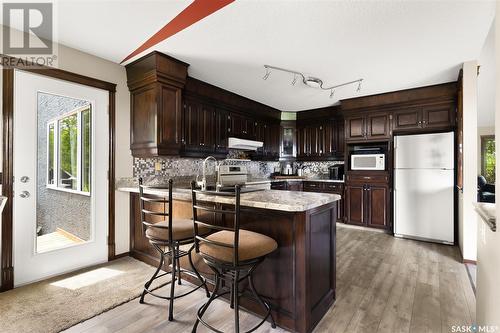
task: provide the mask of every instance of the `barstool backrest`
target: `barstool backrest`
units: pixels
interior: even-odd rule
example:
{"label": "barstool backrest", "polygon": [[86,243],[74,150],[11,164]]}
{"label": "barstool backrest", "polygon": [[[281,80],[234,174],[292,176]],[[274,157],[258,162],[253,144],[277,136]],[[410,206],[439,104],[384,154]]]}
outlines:
{"label": "barstool backrest", "polygon": [[[236,266],[239,264],[238,251],[239,246],[240,214],[240,197],[241,189],[240,185],[236,185],[234,193],[228,192],[204,191],[196,189],[196,183],[194,180],[191,185],[192,191],[192,199],[193,215],[195,238],[195,249],[198,254],[199,252],[199,245],[203,242],[222,247],[231,248],[233,253],[233,265]],[[198,228],[199,224],[205,226],[213,230],[229,231],[234,233],[234,239],[232,244],[227,244],[208,239],[207,238],[208,234],[200,234]],[[198,195],[203,195],[231,197],[235,198],[234,208],[222,208],[218,205],[212,202],[203,201],[203,197],[199,198]],[[217,223],[217,214],[221,215],[221,221],[227,221],[224,217],[226,214],[232,217],[233,223],[232,227],[222,226]],[[204,221],[202,222],[198,220],[198,210],[205,212],[212,213],[214,217],[213,221]]]}
{"label": "barstool backrest", "polygon": [[[173,183],[172,179],[168,179],[168,185],[148,186],[143,184],[143,179],[139,177],[139,190],[140,212],[142,227],[142,231],[143,235],[148,228],[166,229],[168,228],[169,241],[173,239],[172,230],[172,187]],[[143,193],[145,189],[168,189],[168,197],[147,194]],[[156,204],[160,204],[163,206],[161,210],[154,209],[152,206]],[[169,222],[166,224],[158,225],[157,222]],[[152,221],[156,218],[157,220],[159,216],[161,221]]]}

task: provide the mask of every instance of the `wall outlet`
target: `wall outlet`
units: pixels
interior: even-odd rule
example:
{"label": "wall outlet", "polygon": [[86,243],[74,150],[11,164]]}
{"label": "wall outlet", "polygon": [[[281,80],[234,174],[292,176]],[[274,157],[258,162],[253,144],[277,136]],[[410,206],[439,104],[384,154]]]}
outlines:
{"label": "wall outlet", "polygon": [[155,162],[155,171],[161,171],[162,169],[162,164],[159,162]]}

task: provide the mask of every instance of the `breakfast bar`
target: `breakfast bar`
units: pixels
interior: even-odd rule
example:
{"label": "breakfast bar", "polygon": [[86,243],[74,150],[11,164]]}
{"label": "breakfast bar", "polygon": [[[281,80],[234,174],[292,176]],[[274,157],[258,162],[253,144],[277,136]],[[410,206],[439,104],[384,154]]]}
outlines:
{"label": "breakfast bar", "polygon": [[[278,326],[294,332],[311,332],[335,301],[336,258],[336,205],[341,196],[334,194],[268,190],[245,193],[241,194],[241,218],[240,223],[242,228],[266,235],[276,240],[278,247],[257,269],[254,274],[255,284],[258,291],[271,304],[274,318]],[[139,212],[139,201],[136,187],[120,187],[120,190],[130,192],[131,236],[131,256],[157,266],[158,260],[154,250],[142,234]],[[185,188],[173,190],[173,217],[192,218],[191,191]],[[234,198],[214,195],[204,195],[200,200],[224,206],[234,204]],[[210,271],[199,258],[195,258],[196,267],[210,281],[211,277]],[[242,306],[254,313],[262,315],[260,308],[255,304],[242,300]],[[149,194],[165,196],[165,190],[149,189]],[[197,217],[201,220],[210,219],[220,223],[225,221],[217,221],[217,216],[205,215]],[[189,268],[186,261],[180,265]]]}

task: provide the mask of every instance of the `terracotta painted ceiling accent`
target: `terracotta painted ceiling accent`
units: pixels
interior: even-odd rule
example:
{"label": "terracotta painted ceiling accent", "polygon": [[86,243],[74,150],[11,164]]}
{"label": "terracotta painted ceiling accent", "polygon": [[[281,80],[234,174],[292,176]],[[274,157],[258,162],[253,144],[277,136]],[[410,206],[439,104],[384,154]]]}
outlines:
{"label": "terracotta painted ceiling accent", "polygon": [[144,43],[124,59],[123,58],[122,63],[170,37],[217,11],[233,2],[235,0],[194,0],[193,2]]}

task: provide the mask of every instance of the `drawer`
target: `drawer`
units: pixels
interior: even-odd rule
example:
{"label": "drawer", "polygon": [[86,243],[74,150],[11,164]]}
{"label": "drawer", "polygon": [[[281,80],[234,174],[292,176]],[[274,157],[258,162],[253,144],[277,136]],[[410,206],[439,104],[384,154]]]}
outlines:
{"label": "drawer", "polygon": [[380,183],[388,183],[389,181],[389,175],[387,174],[351,174],[347,175],[347,181],[350,182],[361,182]]}
{"label": "drawer", "polygon": [[343,191],[343,184],[327,183],[325,183],[323,189],[328,192],[342,193]]}
{"label": "drawer", "polygon": [[272,182],[271,185],[271,189],[278,190],[286,190],[287,188],[287,182],[285,181],[281,181],[283,182]]}
{"label": "drawer", "polygon": [[313,182],[307,181],[303,183],[303,190],[306,191],[322,191],[324,187],[323,188],[324,183],[320,182]]}

